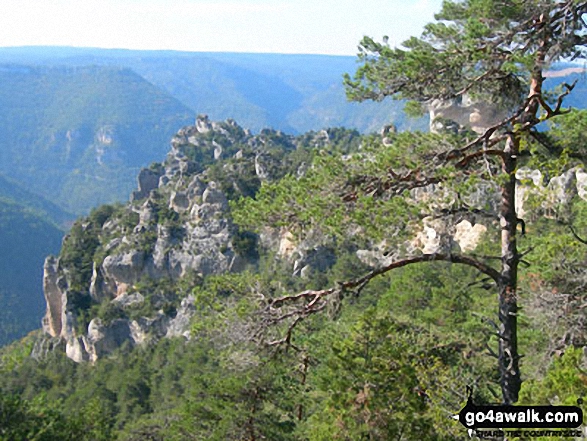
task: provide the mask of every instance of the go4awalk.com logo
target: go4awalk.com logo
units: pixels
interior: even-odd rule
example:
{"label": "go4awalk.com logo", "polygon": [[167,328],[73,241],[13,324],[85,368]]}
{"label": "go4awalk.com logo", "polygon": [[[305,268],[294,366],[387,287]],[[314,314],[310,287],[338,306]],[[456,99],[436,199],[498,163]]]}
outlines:
{"label": "go4awalk.com logo", "polygon": [[[474,405],[472,398],[472,390],[468,388],[468,400],[464,408],[454,418],[459,420],[462,425],[469,429],[470,435],[474,430],[478,436],[480,429],[515,429],[519,430],[524,429],[575,429],[583,424],[583,413],[581,408],[577,406],[524,406],[502,405]],[[543,430],[538,431],[534,430],[536,436],[545,435]],[[569,431],[569,436],[577,436],[577,430]],[[564,435],[558,431],[551,434]],[[533,436],[529,432],[526,436]]]}

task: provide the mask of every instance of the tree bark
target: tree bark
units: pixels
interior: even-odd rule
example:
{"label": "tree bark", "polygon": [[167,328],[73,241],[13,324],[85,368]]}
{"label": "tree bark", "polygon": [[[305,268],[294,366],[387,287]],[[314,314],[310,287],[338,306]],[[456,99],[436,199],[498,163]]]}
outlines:
{"label": "tree bark", "polygon": [[519,260],[516,237],[517,221],[515,202],[516,179],[515,174],[517,158],[519,147],[519,138],[512,133],[508,138],[504,152],[503,172],[507,175],[507,182],[502,185],[501,192],[500,222],[501,230],[501,271],[498,285],[499,289],[499,349],[498,353],[499,361],[500,383],[502,391],[503,403],[509,405],[517,401],[521,383],[517,342],[517,272]]}

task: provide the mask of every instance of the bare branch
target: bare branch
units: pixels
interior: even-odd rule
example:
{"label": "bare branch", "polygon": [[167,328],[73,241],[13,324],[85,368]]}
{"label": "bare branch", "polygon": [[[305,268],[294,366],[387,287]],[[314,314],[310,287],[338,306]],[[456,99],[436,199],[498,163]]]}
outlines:
{"label": "bare branch", "polygon": [[472,315],[477,317],[481,319],[481,321],[490,325],[491,325],[496,332],[499,332],[499,326],[492,320],[480,314],[473,312]]}
{"label": "bare branch", "polygon": [[[278,346],[283,345],[292,346],[291,340],[293,331],[300,322],[309,316],[325,309],[330,298],[334,295],[353,291],[358,294],[371,280],[392,270],[413,264],[436,261],[444,261],[461,264],[473,267],[496,282],[500,280],[500,273],[492,267],[474,258],[465,255],[433,253],[399,260],[377,269],[371,271],[359,278],[339,283],[335,287],[319,290],[306,290],[296,294],[284,296],[270,300],[264,311],[263,328],[293,319],[289,325],[282,338],[268,342],[267,346]],[[281,308],[285,308],[289,303],[294,305],[300,302],[306,302],[282,314],[278,314]]]}
{"label": "bare branch", "polygon": [[507,156],[502,150],[493,150],[483,150],[470,154],[466,156],[455,164],[457,167],[462,168],[466,166],[473,160],[480,157],[494,156],[498,156],[503,159]]}
{"label": "bare branch", "polygon": [[576,239],[581,243],[587,245],[587,240],[583,239],[580,237],[578,235],[575,231],[572,225],[569,225],[571,232]]}

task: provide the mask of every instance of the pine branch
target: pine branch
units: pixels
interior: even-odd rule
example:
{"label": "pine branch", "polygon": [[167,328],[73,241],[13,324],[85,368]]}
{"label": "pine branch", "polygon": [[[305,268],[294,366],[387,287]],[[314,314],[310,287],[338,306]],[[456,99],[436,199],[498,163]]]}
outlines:
{"label": "pine branch", "polygon": [[[414,257],[398,260],[380,268],[371,271],[359,278],[338,283],[335,287],[319,290],[306,290],[292,295],[288,295],[269,300],[268,304],[262,314],[263,318],[261,322],[261,332],[265,331],[268,327],[285,322],[289,319],[294,319],[288,326],[283,337],[266,343],[269,346],[291,345],[292,335],[295,328],[306,318],[325,309],[333,295],[352,291],[359,293],[372,279],[398,268],[419,263],[437,261],[443,261],[466,265],[474,268],[486,275],[497,283],[501,277],[498,271],[477,259],[468,256],[457,254],[449,254],[433,253]],[[280,314],[281,309],[288,305],[295,305],[293,309]],[[305,303],[298,305],[301,301]]]}

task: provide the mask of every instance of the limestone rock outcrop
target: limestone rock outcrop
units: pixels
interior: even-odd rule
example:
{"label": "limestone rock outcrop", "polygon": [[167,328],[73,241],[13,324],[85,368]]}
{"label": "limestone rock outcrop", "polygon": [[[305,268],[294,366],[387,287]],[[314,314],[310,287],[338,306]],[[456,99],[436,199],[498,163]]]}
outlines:
{"label": "limestone rock outcrop", "polygon": [[[50,348],[63,348],[68,356],[77,362],[93,362],[125,346],[141,345],[163,338],[190,337],[191,322],[198,309],[191,287],[205,276],[241,271],[249,265],[257,265],[259,256],[257,247],[271,250],[288,265],[292,275],[309,278],[336,265],[336,242],[317,229],[300,239],[286,229],[267,229],[256,235],[245,236],[232,221],[230,201],[243,195],[251,196],[263,181],[273,181],[289,173],[301,175],[308,166],[298,162],[293,170],[284,166],[280,152],[297,150],[300,139],[275,131],[266,131],[254,136],[231,121],[219,123],[199,115],[194,125],[181,129],[173,139],[165,161],[142,170],[138,177],[138,188],[132,195],[128,204],[100,208],[76,223],[64,241],[60,256],[47,258],[44,268],[44,293],[47,306],[42,326],[46,336],[35,352],[39,357]],[[458,195],[438,183],[413,190],[408,198],[413,204],[427,203],[440,212],[449,212],[460,203],[475,210],[468,217],[426,218],[409,227],[410,235],[401,252],[405,254],[473,251],[496,219],[500,196],[497,184],[483,183],[464,195]],[[577,168],[549,180],[536,170],[517,170],[519,184],[516,199],[519,217],[548,216],[571,202],[574,196],[587,198],[587,172]],[[363,263],[371,267],[386,265],[399,256],[382,241],[352,250]],[[303,142],[318,147],[327,144],[336,133],[323,131],[304,138]],[[386,128],[383,137],[393,137],[393,128]],[[478,123],[491,124],[489,118]]]}
{"label": "limestone rock outcrop", "polygon": [[[133,192],[127,205],[100,209],[78,222],[64,241],[61,256],[47,258],[44,270],[44,292],[47,306],[42,328],[49,337],[64,343],[66,355],[77,362],[93,362],[125,345],[132,346],[167,337],[189,337],[191,319],[195,313],[194,297],[189,295],[189,290],[180,292],[179,285],[187,280],[199,280],[207,275],[241,271],[259,256],[254,250],[243,249],[244,245],[235,246],[235,236],[238,232],[231,219],[228,195],[250,194],[251,186],[260,185],[260,181],[277,179],[287,171],[276,152],[280,149],[295,151],[298,139],[269,129],[256,136],[238,126],[234,121],[212,122],[204,115],[199,115],[193,126],[183,127],[173,138],[165,162],[141,170],[138,176],[138,189]],[[295,274],[307,276],[314,269],[322,269],[333,264],[333,253],[323,244],[311,241],[295,245],[292,267]],[[320,146],[330,141],[322,134],[316,134],[313,142]],[[223,172],[213,174],[210,167],[217,164]],[[244,243],[254,247],[255,240]]]}

